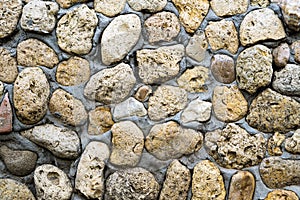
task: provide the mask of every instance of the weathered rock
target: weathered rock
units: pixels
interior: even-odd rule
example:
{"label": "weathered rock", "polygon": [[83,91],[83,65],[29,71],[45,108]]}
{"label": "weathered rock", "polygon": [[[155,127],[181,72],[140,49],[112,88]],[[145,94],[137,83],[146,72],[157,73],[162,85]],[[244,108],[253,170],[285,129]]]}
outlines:
{"label": "weathered rock", "polygon": [[57,38],[57,42],[60,48],[65,51],[69,53],[81,54],[85,54],[89,53],[92,48],[92,40],[94,35],[94,31],[98,23],[98,19],[96,14],[94,10],[89,9],[86,4],[83,4],[73,10],[68,12],[63,16],[60,19],[57,24],[56,33]]}
{"label": "weathered rock", "polygon": [[268,193],[267,197],[263,200],[276,200],[280,199],[291,200],[299,200],[299,199],[295,192],[287,190],[279,189],[275,189],[277,190],[274,190]]}
{"label": "weathered rock", "polygon": [[[8,95],[8,93],[6,93],[6,94],[2,101],[0,105],[0,134],[7,133],[8,133],[12,132],[13,128],[12,129],[13,119],[13,113],[12,109]],[[0,95],[0,99],[1,97],[3,95]],[[1,88],[0,90],[1,92]]]}
{"label": "weathered rock", "polygon": [[203,138],[202,133],[196,131],[192,129],[186,129],[181,127],[180,125],[173,121],[170,121],[165,123],[161,124],[154,125],[151,129],[146,139],[145,144],[147,151],[159,159],[164,160],[180,158],[182,155],[186,155],[191,154],[199,150],[202,146]]}
{"label": "weathered rock", "polygon": [[35,200],[35,198],[31,191],[29,189],[25,184],[18,182],[12,179],[0,179],[0,199],[5,200],[25,199],[28,200]]}
{"label": "weathered rock", "polygon": [[201,66],[195,66],[195,67],[191,69],[187,69],[177,80],[177,82],[180,88],[182,88],[189,92],[194,93],[201,92],[205,92],[207,89],[207,83],[209,71],[208,68]]}
{"label": "weathered rock", "polygon": [[217,200],[224,200],[226,195],[226,192],[223,180],[223,178],[217,166],[212,162],[208,160],[204,160],[200,162],[194,167],[192,181],[192,200],[212,199]]}
{"label": "weathered rock", "polygon": [[211,60],[211,70],[212,74],[217,81],[223,83],[228,84],[234,81],[235,79],[236,74],[235,73],[235,64],[233,58],[229,56],[221,54],[216,54],[218,55],[214,55]]}
{"label": "weathered rock", "polygon": [[270,0],[250,0],[251,6],[254,6],[265,7],[269,6],[270,2]]}
{"label": "weathered rock", "polygon": [[9,35],[15,30],[18,23],[19,17],[21,15],[22,9],[22,1],[20,0],[2,0],[0,3],[0,11],[1,15],[0,22],[0,38],[3,38]]}
{"label": "weathered rock", "polygon": [[91,77],[84,90],[84,95],[91,100],[95,100],[106,104],[115,103],[119,103],[123,101],[129,94],[136,82],[136,79],[131,68],[128,64],[121,63],[115,67],[107,69],[102,70]]}
{"label": "weathered rock", "polygon": [[277,91],[283,94],[290,95],[299,95],[300,97],[300,66],[298,65],[291,64],[287,64],[282,70],[274,73],[274,78],[272,84],[273,88]]}
{"label": "weathered rock", "polygon": [[274,12],[274,11],[268,8],[263,8],[261,9],[255,10],[248,13],[243,20],[240,26],[240,39],[241,43],[243,46],[250,45],[256,43],[260,41],[271,40],[278,40],[283,38],[286,36],[282,22]]}
{"label": "weathered rock", "polygon": [[163,86],[159,86],[152,96],[149,98],[149,102],[148,115],[151,120],[157,121],[174,115],[183,109],[187,104],[187,92],[183,89],[176,87],[168,85],[161,85]]}
{"label": "weathered rock", "polygon": [[94,3],[94,8],[96,12],[99,12],[107,16],[112,17],[120,13],[124,9],[126,2],[126,0],[95,0]]}
{"label": "weathered rock", "polygon": [[141,117],[147,115],[147,111],[142,103],[136,100],[135,98],[131,97],[126,100],[116,105],[113,110],[113,116],[115,120],[119,120],[123,118],[125,118],[135,116]]}
{"label": "weathered rock", "polygon": [[178,160],[174,160],[169,166],[167,171],[166,173],[166,177],[161,191],[160,194],[159,200],[168,200],[183,199],[187,199],[187,198],[189,187],[191,180],[191,174],[188,168],[181,164]]}
{"label": "weathered rock", "polygon": [[28,39],[18,44],[17,49],[17,60],[19,65],[34,67],[40,66],[44,66],[49,68],[53,68],[59,61],[57,56],[55,52],[52,48],[48,46],[44,43],[36,39]]}
{"label": "weathered rock", "polygon": [[261,162],[259,170],[261,177],[264,183],[270,188],[281,188],[292,185],[299,185],[300,183],[300,161],[298,160],[286,160],[279,157],[268,157],[270,158],[266,158]]}
{"label": "weathered rock", "polygon": [[10,52],[4,48],[0,47],[0,81],[2,81],[8,83],[13,83],[15,80],[18,74],[17,63],[16,59],[10,55]]}
{"label": "weathered rock", "polygon": [[300,103],[299,103],[291,98],[280,94],[270,89],[266,89],[253,100],[251,105],[249,111],[247,118],[246,118],[249,125],[263,132],[288,132],[289,130],[293,130],[300,127]]}
{"label": "weathered rock", "polygon": [[248,109],[248,105],[247,101],[243,95],[236,86],[229,86],[231,87],[223,86],[216,86],[213,93],[212,102],[213,109],[215,114],[217,118],[218,119],[225,122],[232,122],[237,121],[243,118],[247,113]]}
{"label": "weathered rock", "polygon": [[86,146],[85,150],[82,155],[78,165],[77,170],[75,182],[75,188],[78,190],[88,198],[97,199],[102,199],[104,192],[104,173],[105,163],[109,156],[109,149],[107,145],[101,142],[92,141]]}
{"label": "weathered rock", "polygon": [[228,200],[252,200],[255,190],[255,179],[253,175],[250,172],[246,171],[238,171],[237,173],[233,175],[231,179],[229,193]]}
{"label": "weathered rock", "polygon": [[51,152],[56,156],[61,158],[74,159],[78,157],[80,153],[80,140],[76,132],[73,131],[69,129],[65,128],[58,127],[51,124],[44,124],[46,125],[35,126],[34,128],[21,132],[21,135],[26,138],[35,143],[47,149]]}
{"label": "weathered rock", "polygon": [[298,31],[300,30],[300,22],[299,24],[300,17],[299,6],[300,8],[300,3],[299,1],[287,0],[272,0],[272,2],[278,3],[281,8],[284,20],[287,25],[291,30]]}
{"label": "weathered rock", "polygon": [[121,121],[123,122],[115,123],[112,127],[112,152],[110,158],[110,162],[113,164],[123,166],[128,166],[132,167],[138,164],[139,161],[144,147],[144,137],[143,133],[138,126],[134,123],[130,121]]}
{"label": "weathered rock", "polygon": [[281,44],[273,50],[273,59],[276,66],[282,68],[286,66],[289,60],[290,56],[290,49],[287,43],[283,43]]}
{"label": "weathered rock", "polygon": [[171,79],[175,77],[179,72],[180,68],[179,63],[184,55],[184,46],[180,44],[177,45],[160,47],[156,49],[144,49],[137,51],[137,59],[139,71],[139,75],[143,82],[147,84],[161,83]]}
{"label": "weathered rock", "polygon": [[209,120],[211,116],[212,104],[212,103],[200,100],[201,99],[198,99],[191,101],[188,105],[183,111],[181,115],[181,121],[184,123],[192,122],[193,121],[204,122]]}
{"label": "weathered rock", "polygon": [[264,87],[270,84],[271,82],[273,72],[272,63],[272,57],[271,50],[265,46],[261,45],[256,45],[246,49],[240,53],[237,60],[236,69],[236,77],[238,84],[238,88],[245,90],[251,94],[255,93],[258,88]]}
{"label": "weathered rock", "polygon": [[247,131],[240,127],[230,122],[223,130],[219,129],[205,134],[205,146],[208,152],[216,161],[219,165],[226,168],[239,169],[252,166],[259,164],[264,157],[266,149],[266,144],[267,142],[264,138],[262,134],[256,134],[252,136]]}
{"label": "weathered rock", "polygon": [[295,131],[292,137],[286,139],[285,144],[285,148],[288,152],[296,154],[300,153],[300,129],[299,129]]}
{"label": "weathered rock", "polygon": [[113,200],[124,199],[128,199],[151,200],[156,200],[158,196],[159,190],[159,185],[152,174],[146,170],[142,168],[133,168],[129,169],[117,171],[109,176],[106,182],[106,195],[109,197],[107,198]]}
{"label": "weathered rock", "polygon": [[87,119],[87,113],[83,104],[79,99],[77,99],[71,94],[61,89],[56,89],[53,93],[51,98],[49,102],[49,109],[52,115],[53,115],[58,118],[64,123],[74,126],[76,126],[81,125],[85,123]]}
{"label": "weathered rock", "polygon": [[284,142],[285,138],[285,136],[284,135],[277,132],[275,132],[273,136],[270,139],[269,137],[267,149],[268,149],[268,154],[271,156],[281,156],[283,152],[282,152],[281,148],[281,144]]}
{"label": "weathered rock", "polygon": [[210,4],[214,12],[219,16],[227,16],[239,14],[246,12],[248,7],[248,0],[211,0]]}
{"label": "weathered rock", "polygon": [[47,163],[36,168],[34,174],[34,181],[38,200],[47,199],[53,199],[68,200],[71,198],[72,192],[72,186],[70,181],[68,177],[63,171],[56,167]]}
{"label": "weathered rock", "polygon": [[293,42],[291,46],[291,48],[294,54],[294,58],[296,62],[300,63],[300,40],[297,40]]}
{"label": "weathered rock", "polygon": [[228,21],[224,19],[220,21],[210,21],[205,30],[205,33],[207,37],[209,43],[212,49],[212,50],[216,51],[220,49],[224,49],[229,51],[230,53],[234,54],[238,51],[239,43],[238,34],[234,24],[232,21]]}
{"label": "weathered rock", "polygon": [[207,49],[208,47],[208,43],[206,39],[205,34],[203,31],[198,31],[200,32],[197,32],[191,37],[187,46],[186,47],[186,52],[187,56],[188,56],[199,62],[200,62],[205,59]]}
{"label": "weathered rock", "polygon": [[146,101],[150,95],[151,93],[152,95],[152,90],[151,86],[147,85],[142,85],[144,86],[139,87],[134,96],[136,99],[142,102]]}
{"label": "weathered rock", "polygon": [[179,18],[186,31],[190,33],[194,33],[195,31],[200,25],[208,12],[209,8],[209,1],[207,0],[172,0],[179,12]]}
{"label": "weathered rock", "polygon": [[0,81],[0,99],[2,99],[4,90],[4,85],[2,81]]}
{"label": "weathered rock", "polygon": [[22,123],[27,124],[33,124],[39,122],[43,118],[46,113],[48,100],[50,93],[50,87],[47,78],[44,73],[40,68],[34,67],[30,67],[24,69],[18,76],[14,84],[13,95],[13,100],[16,114],[18,118]]}
{"label": "weathered rock", "polygon": [[167,3],[167,0],[129,0],[127,1],[131,8],[137,11],[148,10],[146,11],[155,12],[161,11],[166,5]]}
{"label": "weathered rock", "polygon": [[92,135],[97,135],[102,134],[110,130],[112,125],[114,124],[114,120],[113,122],[112,117],[109,107],[99,106],[101,107],[97,107],[93,110],[89,112],[89,120],[88,133]]}
{"label": "weathered rock", "polygon": [[89,0],[56,0],[56,1],[60,6],[60,7],[64,8],[68,8],[77,3],[82,3],[87,1]]}
{"label": "weathered rock", "polygon": [[89,80],[90,76],[90,68],[89,61],[85,59],[75,56],[76,57],[72,57],[69,59],[60,63],[57,68],[56,73],[56,79],[59,84],[66,86],[71,86],[78,85],[85,82]]}
{"label": "weathered rock", "polygon": [[101,49],[102,61],[105,65],[109,65],[113,63],[117,62],[123,59],[132,49],[138,41],[141,33],[141,21],[139,17],[135,14],[124,14],[126,15],[121,15],[113,19],[103,32],[101,39]]}

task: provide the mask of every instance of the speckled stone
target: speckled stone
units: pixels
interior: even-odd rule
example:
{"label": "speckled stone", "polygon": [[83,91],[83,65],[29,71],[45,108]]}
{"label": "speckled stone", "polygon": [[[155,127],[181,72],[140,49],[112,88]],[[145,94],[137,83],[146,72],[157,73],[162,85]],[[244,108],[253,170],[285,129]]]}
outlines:
{"label": "speckled stone", "polygon": [[295,192],[287,190],[280,189],[276,189],[268,193],[267,197],[263,200],[277,200],[281,199],[288,200],[299,200],[299,198]]}
{"label": "speckled stone", "polygon": [[214,55],[211,60],[211,70],[212,74],[217,81],[223,83],[228,84],[234,81],[235,79],[236,74],[235,73],[235,64],[233,58],[229,56],[221,54],[216,54],[218,55]]}
{"label": "speckled stone", "polygon": [[186,55],[197,61],[200,62],[205,59],[205,57],[207,53],[208,43],[206,39],[204,31],[201,31],[197,32],[191,37],[187,46],[186,47]]}
{"label": "speckled stone", "polygon": [[95,0],[94,3],[94,7],[95,11],[103,14],[109,17],[112,17],[120,13],[124,9],[126,2],[126,0]]}
{"label": "speckled stone", "polygon": [[151,93],[152,95],[152,90],[151,86],[147,85],[141,85],[143,86],[139,87],[134,96],[136,99],[142,102],[145,102],[149,97]]}
{"label": "speckled stone", "polygon": [[4,85],[2,81],[0,81],[0,99],[2,99],[4,90]]}
{"label": "speckled stone", "polygon": [[229,200],[252,200],[254,195],[255,189],[255,182],[256,182],[255,178],[252,173],[251,173],[247,171],[238,171],[237,173],[233,175],[231,179],[229,192],[228,199]]}
{"label": "speckled stone", "polygon": [[300,18],[300,13],[299,11],[300,3],[299,1],[287,0],[273,0],[270,2],[274,3],[278,3],[281,8],[281,13],[283,14],[283,18],[288,28],[294,31],[297,31],[297,33],[300,29],[300,22],[299,24]]}
{"label": "speckled stone", "polygon": [[16,58],[12,57],[10,53],[7,49],[0,47],[0,81],[2,81],[6,83],[13,83],[15,80],[18,74],[18,71]]}
{"label": "speckled stone", "polygon": [[296,154],[300,153],[300,129],[299,129],[295,131],[292,137],[287,138],[285,142],[285,149],[289,152],[295,154]]}
{"label": "speckled stone", "polygon": [[[10,101],[8,95],[8,93],[6,93],[0,105],[0,134],[7,133],[8,133],[12,132],[13,128],[13,113]],[[0,100],[2,96],[2,94],[1,87],[0,85]],[[1,85],[1,82],[0,84]]]}
{"label": "speckled stone", "polygon": [[68,8],[77,3],[82,3],[87,1],[89,0],[56,0],[56,1],[60,6],[60,7],[64,8]]}
{"label": "speckled stone", "polygon": [[248,0],[211,0],[210,4],[214,12],[219,16],[229,16],[243,13],[247,11],[248,5]]}
{"label": "speckled stone", "polygon": [[145,10],[151,12],[156,12],[160,11],[166,6],[167,2],[167,0],[127,0],[127,1],[131,8],[137,11],[140,11]]}
{"label": "speckled stone", "polygon": [[0,199],[5,200],[19,200],[23,199],[30,200],[35,200],[35,198],[31,191],[29,189],[25,184],[18,182],[12,179],[0,179]]}
{"label": "speckled stone", "polygon": [[281,146],[285,139],[285,136],[284,135],[277,132],[275,132],[273,136],[269,138],[267,147],[268,151],[268,154],[271,156],[281,156],[283,152],[282,153]]}
{"label": "speckled stone", "polygon": [[282,68],[286,66],[289,60],[290,56],[290,49],[287,43],[283,43],[281,44],[273,50],[273,60],[276,66],[280,68]]}
{"label": "speckled stone", "polygon": [[114,124],[114,121],[113,121],[111,112],[109,107],[101,106],[99,106],[89,112],[89,118],[88,133],[91,135],[97,135],[102,134],[110,130],[112,125]]}
{"label": "speckled stone", "polygon": [[131,97],[118,104],[116,104],[113,110],[113,116],[116,121],[121,120],[121,119],[135,116],[140,117],[147,115],[147,111],[144,106],[143,103],[139,102],[139,101],[132,97]]}
{"label": "speckled stone", "polygon": [[266,7],[269,6],[270,2],[270,0],[250,0],[251,7],[252,6]]}
{"label": "speckled stone", "polygon": [[300,40],[296,40],[298,41],[295,41],[292,43],[291,48],[294,54],[294,58],[296,62],[300,63]]}
{"label": "speckled stone", "polygon": [[212,104],[212,103],[205,101],[199,100],[201,99],[197,99],[192,101],[188,104],[188,105],[183,111],[181,115],[181,121],[184,123],[188,123],[193,121],[204,122],[209,120],[211,116]]}

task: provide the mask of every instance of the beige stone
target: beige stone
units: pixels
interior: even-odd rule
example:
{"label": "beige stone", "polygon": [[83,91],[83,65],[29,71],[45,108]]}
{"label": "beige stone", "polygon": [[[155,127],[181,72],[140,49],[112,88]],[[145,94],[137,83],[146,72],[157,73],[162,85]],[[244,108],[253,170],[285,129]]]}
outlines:
{"label": "beige stone", "polygon": [[60,6],[60,7],[64,8],[68,8],[77,3],[82,3],[87,1],[89,0],[56,0],[56,1]]}
{"label": "beige stone", "polygon": [[291,46],[291,48],[294,52],[294,58],[296,62],[300,63],[300,40],[297,40],[293,42]]}
{"label": "beige stone", "polygon": [[89,118],[88,133],[91,135],[97,135],[102,134],[110,130],[112,125],[114,124],[114,121],[113,121],[111,112],[109,107],[101,106],[99,106],[89,112]]}
{"label": "beige stone", "polygon": [[295,154],[299,154],[300,152],[300,129],[299,129],[295,131],[292,137],[287,138],[285,142],[285,149],[289,152]]}
{"label": "beige stone", "polygon": [[94,3],[94,7],[95,11],[103,14],[107,16],[112,17],[120,13],[124,9],[126,2],[126,0],[95,0]]}
{"label": "beige stone", "polygon": [[287,190],[280,189],[276,189],[268,193],[267,197],[263,200],[276,200],[280,199],[291,200],[299,200],[299,198],[295,192]]}
{"label": "beige stone", "polygon": [[229,193],[228,200],[252,200],[255,190],[255,183],[256,181],[254,176],[250,172],[246,171],[238,171],[237,173],[233,175],[231,179]]}
{"label": "beige stone", "polygon": [[270,2],[270,0],[250,0],[251,6],[254,6],[265,7],[269,6]]}
{"label": "beige stone", "polygon": [[127,0],[127,1],[131,8],[137,11],[148,10],[146,11],[155,12],[161,11],[166,5],[167,3],[167,0]]}
{"label": "beige stone", "polygon": [[212,103],[200,100],[201,99],[198,99],[191,101],[188,105],[183,111],[181,115],[181,121],[184,123],[192,122],[193,121],[204,122],[209,120],[211,116],[212,104]]}
{"label": "beige stone", "polygon": [[205,34],[203,31],[198,31],[200,32],[197,32],[191,37],[187,46],[186,47],[186,52],[187,56],[188,56],[199,62],[203,61],[204,60],[207,53],[208,43],[206,39]]}
{"label": "beige stone", "polygon": [[229,16],[243,13],[247,11],[248,5],[248,0],[211,0],[210,4],[214,12],[219,16]]}
{"label": "beige stone", "polygon": [[139,101],[132,97],[131,97],[126,100],[116,105],[115,106],[113,110],[113,116],[115,120],[121,120],[121,119],[135,116],[140,117],[147,115],[147,111],[144,106],[143,103],[139,102]]}
{"label": "beige stone", "polygon": [[290,49],[287,43],[283,43],[281,44],[273,50],[273,59],[276,66],[282,68],[286,66],[289,60],[290,56]]}
{"label": "beige stone", "polygon": [[0,81],[2,81],[8,83],[13,83],[17,77],[18,73],[17,63],[16,58],[15,58],[11,56],[9,51],[4,48],[0,47]]}
{"label": "beige stone", "polygon": [[5,200],[13,200],[18,199],[35,200],[35,198],[31,191],[29,189],[25,184],[18,182],[12,179],[5,178],[1,178],[0,181],[0,199]]}
{"label": "beige stone", "polygon": [[289,28],[294,31],[297,31],[297,33],[300,29],[300,22],[299,24],[300,18],[300,13],[299,11],[300,3],[299,1],[287,0],[273,0],[270,2],[274,3],[278,3],[281,8],[281,11],[283,15],[284,20],[288,27]]}
{"label": "beige stone", "polygon": [[271,156],[281,156],[283,152],[282,153],[281,146],[285,139],[285,136],[284,135],[277,132],[275,132],[273,136],[270,138],[269,138],[267,147],[268,151],[268,154]]}

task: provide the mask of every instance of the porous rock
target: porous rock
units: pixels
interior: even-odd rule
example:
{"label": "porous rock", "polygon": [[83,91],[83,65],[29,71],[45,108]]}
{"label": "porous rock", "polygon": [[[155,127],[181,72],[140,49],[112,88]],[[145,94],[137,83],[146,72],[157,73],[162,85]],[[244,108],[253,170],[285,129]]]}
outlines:
{"label": "porous rock", "polygon": [[155,12],[161,11],[166,5],[167,3],[167,0],[127,0],[127,1],[131,8],[137,11],[148,10],[146,11]]}
{"label": "porous rock", "polygon": [[112,125],[114,124],[110,110],[110,108],[108,107],[103,106],[99,106],[89,112],[89,120],[88,133],[92,135],[97,135],[102,134],[110,130]]}
{"label": "porous rock", "polygon": [[297,40],[293,42],[291,46],[292,52],[294,54],[294,58],[296,62],[300,63],[300,40]]}
{"label": "porous rock", "polygon": [[211,70],[212,74],[217,81],[223,83],[228,84],[234,81],[235,79],[236,74],[235,73],[235,64],[233,58],[232,58],[229,56],[221,54],[216,54],[218,55],[214,55],[211,60]]}
{"label": "porous rock", "polygon": [[186,47],[186,52],[187,56],[188,56],[199,62],[200,62],[205,59],[206,53],[208,47],[208,43],[206,39],[205,34],[203,31],[198,31],[200,32],[197,32],[191,37],[187,46]]}
{"label": "porous rock", "polygon": [[211,116],[212,104],[212,103],[205,101],[199,100],[201,99],[197,99],[192,101],[188,104],[188,105],[183,111],[181,115],[181,121],[184,123],[192,122],[193,121],[204,122],[209,120]]}
{"label": "porous rock", "polygon": [[0,199],[6,200],[21,199],[31,200],[35,200],[35,198],[31,191],[29,189],[25,184],[18,182],[12,179],[4,178],[2,179],[0,179]]}
{"label": "porous rock", "polygon": [[89,0],[56,0],[56,1],[60,6],[60,7],[64,8],[68,8],[77,3],[82,3],[87,1]]}
{"label": "porous rock", "polygon": [[282,68],[286,66],[289,60],[290,56],[290,49],[287,43],[283,43],[281,44],[273,50],[273,59],[276,66]]}
{"label": "porous rock", "polygon": [[[13,128],[13,113],[10,101],[8,95],[8,93],[6,93],[0,105],[0,134],[7,133],[8,133],[12,132]],[[1,91],[1,85],[0,88],[0,98],[2,98]]]}
{"label": "porous rock", "polygon": [[270,2],[270,0],[250,0],[251,7],[252,6],[266,7],[269,6]]}
{"label": "porous rock", "polygon": [[289,152],[295,154],[296,154],[300,153],[300,129],[299,129],[295,131],[292,137],[287,138],[285,141],[285,149]]}
{"label": "porous rock", "polygon": [[268,193],[267,197],[263,200],[275,200],[279,199],[294,200],[299,200],[299,198],[295,192],[287,190],[280,189],[276,189]]}
{"label": "porous rock", "polygon": [[275,132],[273,136],[270,139],[269,137],[267,149],[268,149],[268,154],[271,156],[281,156],[283,152],[282,153],[281,146],[285,139],[285,136],[284,135],[277,132]]}
{"label": "porous rock", "polygon": [[219,16],[229,16],[243,13],[247,11],[248,5],[248,0],[211,0],[210,4],[214,12]]}
{"label": "porous rock", "polygon": [[255,178],[252,173],[251,173],[247,171],[238,171],[237,173],[232,176],[230,184],[228,200],[238,200],[236,199],[243,200],[252,200],[254,195],[255,189]]}
{"label": "porous rock", "polygon": [[121,120],[119,119],[135,116],[141,117],[147,115],[147,111],[144,106],[143,103],[139,102],[139,101],[132,97],[131,97],[126,100],[116,105],[115,106],[113,110],[113,116],[115,120]]}
{"label": "porous rock", "polygon": [[17,62],[15,58],[11,56],[9,51],[7,49],[0,47],[0,81],[2,81],[6,83],[13,83],[15,80],[18,74]]}
{"label": "porous rock", "polygon": [[281,8],[284,20],[287,25],[291,30],[298,31],[300,30],[300,22],[299,24],[300,16],[300,10],[299,12],[300,3],[299,1],[285,0],[272,0],[272,2],[277,3],[278,3]]}
{"label": "porous rock", "polygon": [[99,12],[107,16],[112,17],[120,13],[124,9],[126,2],[126,0],[95,0],[94,3],[94,8],[96,12]]}

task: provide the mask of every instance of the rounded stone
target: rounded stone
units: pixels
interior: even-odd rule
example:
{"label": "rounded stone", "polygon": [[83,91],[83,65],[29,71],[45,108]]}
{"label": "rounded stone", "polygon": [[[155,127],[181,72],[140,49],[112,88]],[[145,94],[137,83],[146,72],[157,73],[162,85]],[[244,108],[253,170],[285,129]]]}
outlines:
{"label": "rounded stone", "polygon": [[229,16],[243,13],[247,11],[248,5],[248,0],[211,0],[210,4],[214,12],[219,16]]}
{"label": "rounded stone", "polygon": [[282,68],[286,66],[289,60],[290,56],[290,49],[287,43],[283,43],[281,44],[273,50],[273,60],[276,66]]}
{"label": "rounded stone", "polygon": [[95,0],[94,3],[94,7],[95,11],[103,14],[109,17],[112,17],[120,13],[121,13],[125,6],[126,2],[126,0]]}
{"label": "rounded stone", "polygon": [[12,179],[0,179],[0,199],[5,200],[23,199],[30,200],[35,200],[35,198],[31,191],[29,189],[25,184],[18,182]]}
{"label": "rounded stone", "polygon": [[55,1],[59,4],[61,8],[68,8],[77,3],[81,3],[89,1],[87,0],[57,0]]}
{"label": "rounded stone", "polygon": [[118,104],[116,104],[113,110],[113,116],[115,120],[121,120],[121,119],[135,116],[140,117],[147,115],[147,111],[144,106],[143,103],[139,102],[139,101],[132,97],[131,97],[126,100]]}
{"label": "rounded stone", "polygon": [[139,87],[134,96],[136,99],[142,102],[145,102],[149,97],[151,93],[152,95],[152,90],[151,86],[147,85],[142,85],[144,86]]}
{"label": "rounded stone", "polygon": [[[13,130],[13,114],[12,107],[10,102],[8,93],[6,93],[0,105],[0,134],[4,134],[11,133]],[[2,97],[3,85],[1,81],[0,84],[0,100]]]}
{"label": "rounded stone", "polygon": [[293,42],[291,46],[291,48],[294,54],[294,58],[296,62],[300,63],[300,40],[297,40]]}
{"label": "rounded stone", "polygon": [[299,198],[295,192],[287,190],[280,189],[276,189],[268,193],[267,197],[263,200],[275,200],[279,199],[294,200],[299,200]]}
{"label": "rounded stone", "polygon": [[228,200],[235,200],[239,199],[244,200],[252,200],[254,195],[255,189],[255,178],[251,172],[245,171],[238,171],[237,173],[233,175],[231,179],[229,193]]}
{"label": "rounded stone", "polygon": [[133,10],[140,11],[145,10],[151,12],[156,12],[160,11],[166,6],[167,2],[167,0],[129,0],[127,1],[129,5]]}
{"label": "rounded stone", "polygon": [[212,103],[200,100],[201,99],[198,99],[191,101],[188,105],[183,111],[181,115],[181,121],[184,123],[188,123],[193,121],[204,122],[208,121],[210,118],[211,117]]}
{"label": "rounded stone", "polygon": [[198,31],[200,32],[197,32],[191,37],[187,46],[186,47],[186,55],[197,61],[200,62],[204,60],[207,53],[208,43],[204,32],[202,31]]}
{"label": "rounded stone", "polygon": [[292,137],[287,138],[285,141],[285,149],[289,152],[295,154],[299,154],[300,152],[300,129],[299,129],[295,131]]}
{"label": "rounded stone", "polygon": [[13,83],[17,77],[18,73],[17,62],[15,58],[11,56],[10,52],[4,48],[0,47],[0,81],[2,81],[6,83]]}
{"label": "rounded stone", "polygon": [[235,75],[236,77],[235,70],[235,64],[233,58],[229,56],[220,54],[216,54],[218,55],[214,55],[211,60],[211,70],[212,74],[217,81],[223,83],[228,84],[234,81],[235,81]]}
{"label": "rounded stone", "polygon": [[297,33],[300,29],[300,22],[299,24],[300,16],[300,10],[299,12],[300,3],[299,1],[283,0],[273,0],[274,3],[278,3],[281,8],[281,11],[283,15],[284,20],[288,27],[289,28],[294,31],[297,31]]}
{"label": "rounded stone", "polygon": [[114,124],[114,121],[113,121],[111,112],[109,107],[101,106],[99,106],[89,112],[89,120],[88,133],[91,135],[97,135],[102,134],[110,130],[112,125]]}

